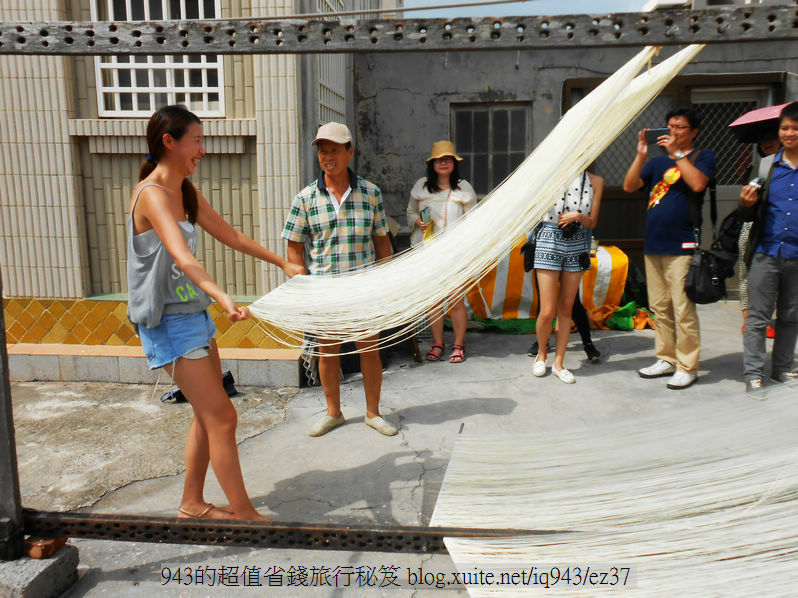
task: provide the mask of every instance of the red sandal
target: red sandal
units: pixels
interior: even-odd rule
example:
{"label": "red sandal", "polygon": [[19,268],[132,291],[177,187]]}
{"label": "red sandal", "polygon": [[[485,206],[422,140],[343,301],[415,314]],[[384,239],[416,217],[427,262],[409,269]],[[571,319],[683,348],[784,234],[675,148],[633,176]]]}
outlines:
{"label": "red sandal", "polygon": [[[437,361],[441,358],[442,354],[445,349],[445,345],[441,344],[433,344],[430,350],[427,352],[426,357],[427,360],[432,362]],[[436,354],[433,350],[437,348],[440,351]]]}
{"label": "red sandal", "polygon": [[450,363],[461,363],[466,360],[465,351],[465,345],[453,345],[452,347],[453,351],[449,359]]}

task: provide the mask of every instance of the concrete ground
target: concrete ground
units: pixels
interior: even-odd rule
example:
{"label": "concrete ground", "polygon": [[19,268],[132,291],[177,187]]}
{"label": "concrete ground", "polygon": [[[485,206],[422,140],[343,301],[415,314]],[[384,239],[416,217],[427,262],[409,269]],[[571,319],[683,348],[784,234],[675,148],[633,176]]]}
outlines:
{"label": "concrete ground", "polygon": [[[554,431],[590,422],[611,422],[712,403],[719,408],[752,400],[742,392],[740,318],[736,300],[700,307],[702,331],[702,358],[699,382],[685,391],[666,390],[666,379],[644,380],[634,370],[653,362],[653,331],[596,331],[593,338],[603,356],[600,364],[587,364],[575,333],[565,363],[576,375],[576,385],[564,385],[552,376],[534,378],[526,351],[535,337],[469,332],[467,362],[457,365],[446,362],[415,364],[408,357],[394,355],[383,376],[382,413],[400,428],[398,436],[385,438],[363,424],[364,404],[362,384],[356,376],[342,385],[342,405],[347,424],[320,438],[309,438],[305,431],[325,411],[323,394],[319,388],[271,391],[251,387],[234,400],[242,414],[240,451],[247,487],[257,507],[276,521],[428,525],[454,444],[461,430],[488,435],[531,430]],[[12,384],[24,505],[44,509],[76,508],[87,504],[89,512],[175,515],[183,484],[179,469],[187,415],[186,405],[161,405],[151,387],[97,384]],[[456,571],[448,556],[210,547],[71,540],[80,550],[81,580],[66,594],[69,598],[104,596],[233,596],[264,593],[292,596],[426,596],[465,595],[463,589],[408,585],[408,573]],[[262,579],[279,574],[283,587],[201,586],[181,573],[181,580],[163,578],[168,573],[232,567],[259,571]],[[345,572],[373,572],[367,582],[350,575],[350,587],[333,588],[299,584],[298,572],[323,567],[341,572],[339,583],[344,584]],[[72,392],[83,416],[71,412],[68,424],[39,428],[67,404]],[[206,498],[219,505],[226,502],[211,473]],[[51,466],[28,475],[45,450]],[[90,489],[64,499],[76,486]],[[50,461],[59,449],[68,453]]]}

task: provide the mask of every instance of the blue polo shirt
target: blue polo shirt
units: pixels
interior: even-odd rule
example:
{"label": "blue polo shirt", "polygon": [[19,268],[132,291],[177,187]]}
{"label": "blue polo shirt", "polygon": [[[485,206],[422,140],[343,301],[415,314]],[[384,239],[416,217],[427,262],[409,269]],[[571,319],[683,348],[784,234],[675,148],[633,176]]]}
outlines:
{"label": "blue polo shirt", "polygon": [[787,259],[798,259],[798,169],[794,169],[783,160],[783,150],[776,155],[768,193],[768,201],[765,215],[764,232],[762,240],[757,247],[756,252]]}
{"label": "blue polo shirt", "polygon": [[[651,255],[688,255],[694,252],[695,239],[689,206],[689,201],[693,193],[682,177],[676,162],[666,155],[654,157],[644,165],[641,176],[649,193],[644,253]],[[695,158],[694,166],[710,179],[715,177],[715,155],[710,149],[693,150],[688,157],[692,158],[695,151],[700,152]]]}

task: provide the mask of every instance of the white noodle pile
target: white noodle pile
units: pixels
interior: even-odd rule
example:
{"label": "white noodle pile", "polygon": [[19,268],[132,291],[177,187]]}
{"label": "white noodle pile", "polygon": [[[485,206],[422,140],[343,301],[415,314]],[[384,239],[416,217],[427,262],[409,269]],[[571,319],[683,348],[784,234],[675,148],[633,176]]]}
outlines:
{"label": "white noodle pile", "polygon": [[[627,126],[683,67],[702,49],[704,45],[692,45],[635,78],[658,52],[658,48],[647,47],[565,114],[550,134],[518,168],[459,222],[457,227],[442,234],[433,242],[361,271],[332,276],[297,276],[250,305],[252,315],[290,335],[293,345],[302,346],[303,333],[314,337],[352,341],[372,336],[384,330],[400,328],[394,337],[382,339],[383,344],[388,344],[415,326],[433,306],[450,296],[462,294],[501,259],[517,241],[537,224],[575,176],[589,165]],[[267,326],[262,326],[269,335],[273,334]]]}
{"label": "white noodle pile", "polygon": [[563,533],[490,539],[446,539],[446,545],[460,572],[491,568],[522,570],[534,565],[545,571],[555,564],[564,572],[566,567],[593,565],[595,570],[626,566],[634,569],[634,587],[586,586],[519,587],[483,586],[468,588],[472,596],[536,594],[550,596],[648,596],[677,597],[795,597],[798,584],[798,468],[796,441],[798,406],[794,390],[780,400],[739,403],[722,412],[700,405],[628,422],[537,434],[486,438],[462,436],[456,444],[430,525],[508,529],[559,530]]}

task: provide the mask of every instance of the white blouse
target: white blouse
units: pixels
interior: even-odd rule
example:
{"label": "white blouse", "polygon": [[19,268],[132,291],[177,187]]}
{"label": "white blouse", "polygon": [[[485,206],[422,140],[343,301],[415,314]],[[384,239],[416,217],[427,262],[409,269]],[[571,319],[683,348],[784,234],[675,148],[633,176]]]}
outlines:
{"label": "white blouse", "polygon": [[445,229],[453,228],[457,220],[476,205],[476,194],[471,185],[464,179],[459,180],[457,189],[447,189],[434,193],[430,193],[425,186],[426,177],[422,177],[414,185],[410,193],[411,197],[407,209],[407,218],[411,233],[411,244],[415,245],[423,241],[423,232],[416,226],[415,222],[423,208],[429,207],[434,232],[438,234]]}
{"label": "white blouse", "polygon": [[593,195],[593,189],[590,181],[590,177],[585,172],[579,174],[572,182],[567,189],[562,197],[558,199],[553,207],[546,215],[543,219],[543,222],[558,224],[560,214],[564,212],[572,212],[577,211],[586,215],[590,214]]}

